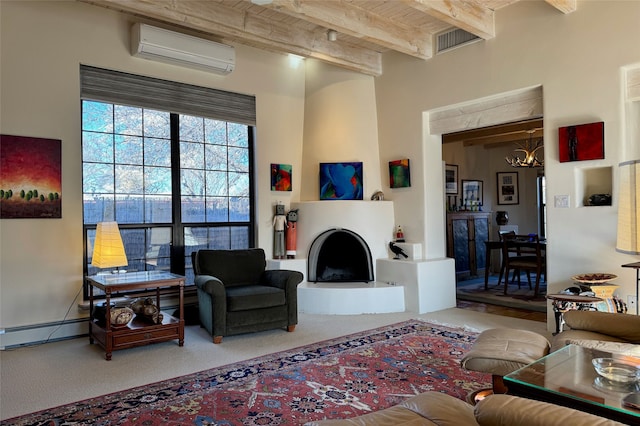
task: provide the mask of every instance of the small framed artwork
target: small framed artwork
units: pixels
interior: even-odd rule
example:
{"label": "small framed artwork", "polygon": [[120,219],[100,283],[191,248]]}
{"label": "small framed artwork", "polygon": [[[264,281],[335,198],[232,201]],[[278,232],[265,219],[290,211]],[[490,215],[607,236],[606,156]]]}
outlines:
{"label": "small framed artwork", "polygon": [[363,200],[363,162],[342,162],[340,163],[320,163],[320,200]]}
{"label": "small framed artwork", "polygon": [[458,165],[445,164],[445,193],[451,195],[451,194],[456,195],[458,194]]}
{"label": "small framed artwork", "polygon": [[409,159],[403,159],[401,160],[395,160],[389,162],[389,170],[390,188],[398,188],[409,187],[411,186],[410,171],[410,164]]}
{"label": "small framed artwork", "polygon": [[61,218],[62,188],[62,159],[61,140],[53,139],[7,135],[2,134],[0,140],[0,219],[49,218]]}
{"label": "small framed artwork", "polygon": [[270,168],[271,178],[271,191],[292,191],[292,165],[284,164],[278,164],[272,163]]}
{"label": "small framed artwork", "polygon": [[604,159],[604,122],[597,122],[593,123],[571,126],[559,127],[559,162],[581,161],[586,160]]}
{"label": "small framed artwork", "polygon": [[462,180],[462,196],[463,205],[468,208],[475,206],[481,206],[483,202],[483,181],[479,180]]}
{"label": "small framed artwork", "polygon": [[519,204],[518,172],[497,172],[497,204],[502,205],[512,205]]}

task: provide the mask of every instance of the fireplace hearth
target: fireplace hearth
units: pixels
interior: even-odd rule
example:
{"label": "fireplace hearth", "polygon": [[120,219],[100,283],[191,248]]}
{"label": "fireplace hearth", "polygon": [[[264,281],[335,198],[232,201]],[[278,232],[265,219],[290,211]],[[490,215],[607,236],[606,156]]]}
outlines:
{"label": "fireplace hearth", "polygon": [[[298,233],[298,253],[304,253],[308,256],[303,267],[307,280],[298,285],[298,311],[308,314],[353,315],[398,312],[405,311],[404,290],[403,286],[375,281],[374,277],[378,276],[376,263],[371,264],[372,259],[388,258],[388,242],[393,233],[394,227],[393,201],[342,200],[338,201],[324,200],[292,203],[291,208],[299,210]],[[319,246],[315,247],[314,243],[319,244],[321,240],[337,247],[326,251]],[[327,278],[340,281],[319,281]],[[363,266],[353,267],[356,263]],[[310,272],[316,277],[309,277]]]}
{"label": "fireplace hearth", "polygon": [[308,282],[367,282],[374,281],[374,271],[371,252],[366,242],[359,234],[347,229],[333,228],[322,233],[312,243],[309,252],[307,278]]}

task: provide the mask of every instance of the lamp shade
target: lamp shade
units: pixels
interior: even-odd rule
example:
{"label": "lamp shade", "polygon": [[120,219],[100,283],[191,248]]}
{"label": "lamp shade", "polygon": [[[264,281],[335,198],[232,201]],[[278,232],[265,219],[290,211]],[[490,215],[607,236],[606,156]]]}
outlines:
{"label": "lamp shade", "polygon": [[97,226],[91,265],[100,268],[107,268],[124,266],[128,265],[128,261],[125,252],[121,236],[117,222],[99,222]]}
{"label": "lamp shade", "polygon": [[620,252],[635,255],[640,254],[640,160],[623,162],[619,164],[620,180],[619,184],[618,215],[617,240],[616,249]]}

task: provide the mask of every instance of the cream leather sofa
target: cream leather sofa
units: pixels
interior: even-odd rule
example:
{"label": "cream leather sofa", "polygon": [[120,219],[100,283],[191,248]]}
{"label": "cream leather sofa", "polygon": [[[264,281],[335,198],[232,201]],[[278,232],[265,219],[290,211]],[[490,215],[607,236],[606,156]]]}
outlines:
{"label": "cream leather sofa", "polygon": [[568,344],[576,344],[580,346],[598,349],[609,352],[623,353],[629,355],[640,356],[640,316],[629,314],[621,314],[593,311],[568,311],[563,314],[565,329],[553,338],[551,344],[551,352],[555,351]]}
{"label": "cream leather sofa", "polygon": [[306,426],[424,426],[430,425],[447,426],[465,426],[469,425],[486,426],[566,426],[577,425],[604,426],[623,425],[617,422],[565,407],[503,394],[491,395],[479,402],[475,407],[454,397],[438,392],[426,392],[406,400],[396,406],[350,419],[340,420],[326,420],[307,423]]}
{"label": "cream leather sofa", "polygon": [[[454,397],[436,392],[427,392],[411,398],[395,406],[383,410],[344,420],[329,420],[307,423],[308,426],[413,426],[424,425],[463,426],[470,425],[489,426],[512,425],[523,426],[622,425],[616,422],[576,410],[556,405],[503,394],[491,395],[477,403],[475,407]],[[576,344],[605,351],[640,356],[640,316],[628,314],[619,314],[591,311],[567,311],[564,315],[566,330],[553,337],[551,344],[551,352],[557,350],[568,344]]]}

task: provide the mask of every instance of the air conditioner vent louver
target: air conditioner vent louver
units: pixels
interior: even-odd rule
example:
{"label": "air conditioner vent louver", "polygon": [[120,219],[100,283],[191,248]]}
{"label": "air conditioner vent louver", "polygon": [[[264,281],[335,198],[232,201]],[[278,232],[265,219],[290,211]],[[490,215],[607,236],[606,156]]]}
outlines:
{"label": "air conditioner vent louver", "polygon": [[473,34],[461,29],[456,28],[437,35],[437,53],[441,53],[448,50],[477,41],[481,40],[481,38]]}

